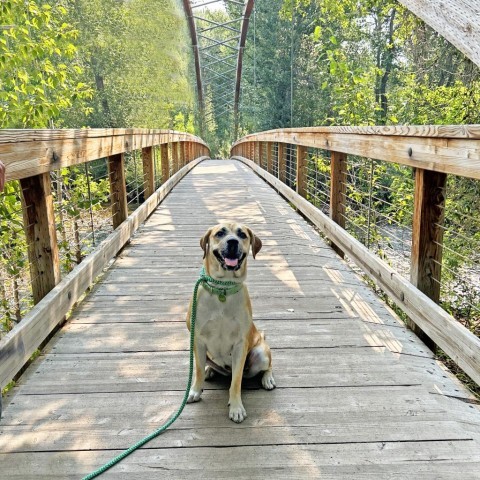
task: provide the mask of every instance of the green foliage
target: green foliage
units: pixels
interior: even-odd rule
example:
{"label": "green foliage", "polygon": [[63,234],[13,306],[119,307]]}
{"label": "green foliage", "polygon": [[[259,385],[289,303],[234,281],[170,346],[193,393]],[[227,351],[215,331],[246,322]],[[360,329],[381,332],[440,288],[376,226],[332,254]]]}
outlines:
{"label": "green foliage", "polygon": [[0,126],[4,128],[35,128],[48,127],[49,123],[57,120],[62,113],[73,107],[81,108],[88,113],[88,108],[81,101],[91,97],[92,91],[88,84],[80,81],[82,70],[77,59],[77,49],[75,43],[78,32],[69,22],[67,9],[58,2],[40,2],[19,0],[0,1],[0,16],[2,20],[2,28],[0,36]]}

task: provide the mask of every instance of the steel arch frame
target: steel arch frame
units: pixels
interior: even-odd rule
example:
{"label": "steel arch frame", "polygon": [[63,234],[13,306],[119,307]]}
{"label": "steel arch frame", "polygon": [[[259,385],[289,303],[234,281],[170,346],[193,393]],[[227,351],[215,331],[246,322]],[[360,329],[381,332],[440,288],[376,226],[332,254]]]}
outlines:
{"label": "steel arch frame", "polygon": [[[242,16],[223,23],[208,19],[202,15],[193,13],[193,8],[200,8],[210,4],[219,2],[219,0],[209,0],[199,3],[193,3],[194,0],[182,0],[188,24],[194,55],[198,103],[202,122],[205,123],[206,119],[205,105],[207,93],[207,87],[213,88],[219,80],[229,83],[230,79],[229,74],[235,72],[235,77],[232,82],[232,97],[215,91],[210,103],[221,100],[220,104],[215,105],[214,112],[222,112],[221,114],[210,112],[215,117],[223,116],[225,112],[233,112],[235,138],[237,137],[239,108],[241,89],[241,81],[244,52],[250,18],[254,5],[254,0],[223,0],[236,5],[244,5]],[[218,28],[227,30],[238,34],[225,39],[217,39],[210,35]],[[237,52],[224,57],[210,53],[218,47],[223,47]],[[214,71],[211,67],[216,64],[224,64],[230,68],[222,72]],[[196,20],[210,24],[205,28],[198,28]],[[232,25],[236,22],[241,22],[239,30]],[[236,57],[236,65],[232,65],[232,57]],[[223,89],[225,85],[221,85],[216,89]],[[209,36],[204,34],[209,31]],[[232,45],[235,40],[237,45]],[[227,85],[226,90],[231,90]]]}

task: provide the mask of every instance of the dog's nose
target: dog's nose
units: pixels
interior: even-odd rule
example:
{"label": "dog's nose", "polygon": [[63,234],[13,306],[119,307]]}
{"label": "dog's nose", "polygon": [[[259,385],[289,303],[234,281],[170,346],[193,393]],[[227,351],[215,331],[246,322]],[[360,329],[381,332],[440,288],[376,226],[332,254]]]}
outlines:
{"label": "dog's nose", "polygon": [[227,243],[227,250],[230,252],[237,252],[239,243],[237,239],[231,238],[233,239],[228,239],[226,243]]}

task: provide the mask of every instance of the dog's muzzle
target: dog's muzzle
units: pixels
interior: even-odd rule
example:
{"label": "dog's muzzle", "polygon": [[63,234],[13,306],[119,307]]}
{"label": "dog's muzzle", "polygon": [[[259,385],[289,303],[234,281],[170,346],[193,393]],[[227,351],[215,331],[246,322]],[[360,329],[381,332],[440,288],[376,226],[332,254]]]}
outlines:
{"label": "dog's muzzle", "polygon": [[238,270],[246,256],[242,249],[239,241],[235,238],[230,238],[226,240],[224,247],[220,250],[214,250],[214,253],[217,259],[225,270]]}

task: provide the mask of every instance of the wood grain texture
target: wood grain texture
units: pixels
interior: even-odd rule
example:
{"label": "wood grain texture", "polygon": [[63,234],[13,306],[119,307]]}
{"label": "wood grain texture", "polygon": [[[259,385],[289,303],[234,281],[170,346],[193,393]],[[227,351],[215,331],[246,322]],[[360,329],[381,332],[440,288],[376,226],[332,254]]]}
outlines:
{"label": "wood grain texture", "polygon": [[55,215],[49,174],[41,174],[21,181],[22,195],[22,211],[24,220],[26,240],[28,247],[30,274],[34,303],[38,303],[46,294],[54,288],[61,279],[58,246],[55,225]]}
{"label": "wood grain texture", "polygon": [[398,0],[402,4],[431,27],[439,33],[462,52],[475,63],[480,67],[480,51],[478,47],[480,44],[480,4],[474,0],[426,0]]}
{"label": "wood grain texture", "polygon": [[301,197],[274,177],[247,160],[240,157],[235,157],[243,161],[259,175],[265,179],[314,223],[332,241],[337,245],[373,280],[384,290],[405,313],[470,376],[480,384],[480,339],[458,322],[450,315],[415,287],[348,233],[306,200]]}
{"label": "wood grain texture", "polygon": [[248,224],[265,243],[255,260],[249,258],[248,286],[252,300],[255,321],[271,345],[278,388],[270,393],[261,389],[257,378],[244,383],[243,400],[249,416],[242,425],[232,424],[227,415],[229,379],[216,377],[206,384],[202,401],[187,407],[172,428],[101,476],[114,479],[189,478],[361,479],[452,478],[460,471],[464,477],[475,478],[480,464],[480,413],[475,405],[466,403],[470,395],[436,362],[426,348],[331,250],[317,232],[261,179],[239,161],[204,161],[188,173],[156,210],[75,312],[14,388],[0,425],[1,474],[10,479],[79,479],[161,425],[180,404],[188,370],[188,334],[185,324],[186,309],[203,257],[198,241],[208,226],[231,218]]}
{"label": "wood grain texture", "polygon": [[208,146],[199,138],[190,134],[168,130],[130,129],[96,129],[74,130],[7,130],[0,130],[0,156],[6,167],[6,177],[7,181],[29,177],[61,168],[91,161],[96,159],[170,142],[181,142],[192,141],[200,145],[205,150]]}
{"label": "wood grain texture", "polygon": [[[480,126],[470,126],[470,130],[458,127],[461,132],[470,132],[461,135],[455,127],[445,132],[437,128],[432,128],[431,133],[428,127],[382,127],[326,127],[295,129],[285,129],[263,132],[247,136],[238,141],[272,141],[323,149],[361,156],[433,171],[453,174],[472,178],[480,179]],[[408,133],[410,128],[412,132]]]}
{"label": "wood grain texture", "polygon": [[200,157],[197,161],[192,162],[162,185],[153,195],[132,214],[110,235],[101,243],[99,247],[69,274],[65,277],[26,315],[18,325],[0,340],[0,387],[4,387],[13,378],[43,341],[47,337],[94,281],[113,257],[120,251],[140,225],[166,196],[184,175],[206,157]]}

